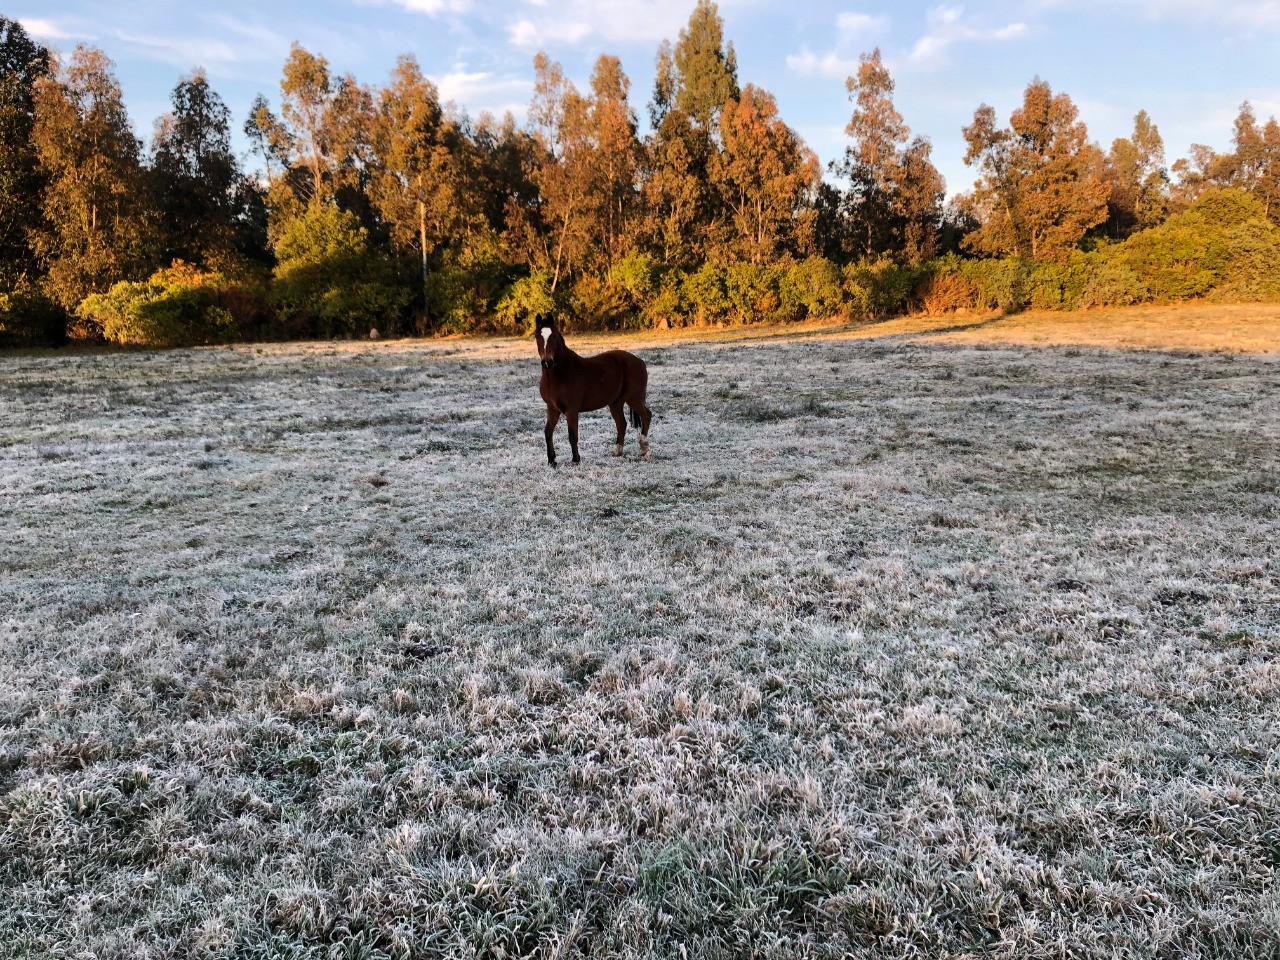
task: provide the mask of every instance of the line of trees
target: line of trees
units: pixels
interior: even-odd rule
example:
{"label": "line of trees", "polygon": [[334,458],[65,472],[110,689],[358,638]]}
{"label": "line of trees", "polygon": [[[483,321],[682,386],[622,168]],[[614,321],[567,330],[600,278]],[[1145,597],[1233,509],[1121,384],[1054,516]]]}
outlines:
{"label": "line of trees", "polygon": [[975,186],[949,201],[927,137],[914,135],[894,103],[894,83],[878,51],[865,55],[847,87],[852,107],[844,156],[824,169],[763,88],[742,82],[715,3],[699,0],[678,38],[659,47],[645,135],[620,60],[603,54],[582,90],[544,53],[534,59],[534,91],[525,125],[447,105],[411,55],[399,58],[385,85],[364,85],[295,43],[285,64],[276,107],[263,95],[254,100],[244,127],[260,169],[247,173],[232,148],[231,113],[199,68],[181,79],[147,146],[133,133],[110,59],[83,45],[63,60],[30,39],[18,23],[0,16],[0,344],[100,338],[123,343],[172,344],[251,338],[518,329],[552,309],[584,326],[611,327],[975,307],[1074,306],[1196,296],[1271,297],[1280,260],[1280,125],[1241,108],[1230,154],[1199,146],[1169,168],[1159,130],[1144,111],[1107,152],[1093,142],[1070,97],[1036,78],[1005,126],[991,106],[980,106],[964,133]]}

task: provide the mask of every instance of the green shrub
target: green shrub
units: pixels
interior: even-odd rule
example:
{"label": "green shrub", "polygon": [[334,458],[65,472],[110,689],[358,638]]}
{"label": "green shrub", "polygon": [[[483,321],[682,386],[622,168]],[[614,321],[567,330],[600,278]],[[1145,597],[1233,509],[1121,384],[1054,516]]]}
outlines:
{"label": "green shrub", "polygon": [[1122,245],[1124,261],[1143,281],[1157,300],[1179,300],[1203,297],[1220,288],[1236,287],[1245,295],[1251,290],[1261,295],[1268,285],[1263,274],[1249,271],[1266,271],[1270,261],[1268,234],[1275,232],[1267,220],[1265,207],[1255,197],[1240,189],[1216,189],[1205,192],[1189,209],[1162,224],[1134,235]]}
{"label": "green shrub", "polygon": [[745,262],[735,262],[724,270],[725,294],[730,306],[730,316],[741,323],[748,323],[776,319],[781,305],[780,289],[781,269],[770,266]]}
{"label": "green shrub", "polygon": [[42,291],[34,285],[23,283],[9,290],[0,290],[0,347],[22,347],[54,344],[62,341],[66,334],[66,316],[58,305],[44,295]]}
{"label": "green shrub", "polygon": [[1095,262],[1091,255],[1076,251],[1071,254],[1066,263],[1037,263],[1030,267],[1026,275],[1025,294],[1027,304],[1033,309],[1048,310],[1071,310],[1077,308]]}
{"label": "green shrub", "polygon": [[494,327],[501,331],[522,333],[527,329],[526,316],[521,310],[519,298],[503,307],[512,291],[513,271],[505,259],[501,241],[491,231],[472,236],[465,245],[450,252],[442,264],[429,272],[424,287],[424,314],[417,318],[412,330],[420,336],[435,332],[466,333]]}
{"label": "green shrub", "polygon": [[642,315],[647,322],[652,325],[666,324],[672,327],[686,318],[688,310],[683,297],[684,278],[678,271],[670,271],[660,275],[657,281],[657,288],[653,295],[642,304]]}
{"label": "green shrub", "polygon": [[606,330],[632,326],[638,314],[633,301],[627,290],[620,285],[593,275],[587,275],[578,279],[573,285],[569,293],[568,303],[569,311],[576,321],[577,329]]}
{"label": "green shrub", "polygon": [[361,335],[374,326],[393,327],[412,298],[411,289],[398,282],[390,262],[371,248],[366,230],[355,215],[330,204],[314,203],[283,226],[275,250],[277,261],[273,294],[286,320],[307,325],[320,336]]}
{"label": "green shrub", "polygon": [[1154,298],[1161,300],[1178,300],[1202,297],[1219,284],[1225,274],[1226,258],[1222,236],[1206,232],[1201,225],[1172,219],[1162,226],[1138,233],[1126,241],[1124,262],[1150,289]]}
{"label": "green shrub", "polygon": [[825,257],[812,257],[787,269],[781,278],[780,288],[781,310],[786,317],[798,319],[806,317],[821,318],[836,316],[844,310],[845,304],[839,268]]}
{"label": "green shrub", "polygon": [[658,289],[659,281],[659,274],[656,262],[651,255],[634,251],[613,266],[611,276],[613,283],[623,289],[638,308],[654,296]]}
{"label": "green shrub", "polygon": [[865,261],[849,265],[843,270],[844,290],[846,298],[855,313],[871,319],[897,315],[907,312],[914,291],[925,275],[925,271],[921,268],[900,265],[888,259]]}
{"label": "green shrub", "polygon": [[1235,226],[1227,231],[1224,238],[1227,264],[1220,284],[1213,293],[1214,298],[1242,302],[1259,302],[1280,298],[1280,232],[1267,221],[1254,219]]}
{"label": "green shrub", "polygon": [[530,275],[518,279],[509,286],[496,308],[495,317],[500,330],[515,334],[523,334],[532,328],[540,318],[552,315],[556,309],[555,299],[551,291],[551,277],[546,270],[537,270]]}
{"label": "green shrub", "polygon": [[1140,276],[1127,264],[1114,256],[1105,256],[1098,259],[1088,276],[1077,302],[1078,307],[1128,306],[1145,302],[1151,298],[1150,289]]}
{"label": "green shrub", "polygon": [[237,327],[234,316],[218,302],[220,289],[226,282],[222,275],[202,272],[186,264],[175,263],[172,267],[159,271],[146,281],[116,283],[107,292],[88,296],[76,311],[81,318],[97,326],[106,340],[121,344],[162,347],[225,342],[236,339]]}
{"label": "green shrub", "polygon": [[995,260],[969,260],[962,263],[961,272],[974,286],[977,292],[978,306],[983,309],[998,310],[1007,313],[1014,313],[1026,308],[1028,301],[1026,287],[1029,268],[1022,260],[1010,258]]}
{"label": "green shrub", "polygon": [[1258,197],[1240,188],[1214,188],[1205,191],[1187,210],[1166,222],[1176,221],[1183,224],[1197,225],[1205,232],[1224,232],[1253,221],[1267,222],[1267,208]]}
{"label": "green shrub", "polygon": [[702,323],[722,320],[729,315],[733,305],[727,293],[724,271],[713,263],[705,263],[696,272],[683,274],[682,291],[682,301],[694,320]]}

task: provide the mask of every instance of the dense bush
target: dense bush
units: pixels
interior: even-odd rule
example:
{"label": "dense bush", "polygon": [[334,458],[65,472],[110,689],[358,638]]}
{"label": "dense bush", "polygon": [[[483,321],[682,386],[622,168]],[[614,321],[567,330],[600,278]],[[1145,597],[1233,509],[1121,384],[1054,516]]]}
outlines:
{"label": "dense bush", "polygon": [[865,261],[848,265],[843,273],[845,295],[851,312],[856,316],[868,318],[881,318],[906,312],[915,290],[923,278],[925,272],[920,268],[905,266],[888,259]]}
{"label": "dense bush", "polygon": [[525,333],[538,319],[555,313],[555,298],[551,291],[551,277],[544,271],[536,271],[530,275],[519,279],[512,283],[497,306],[495,316],[498,327],[501,331],[517,334]]}
{"label": "dense bush", "polygon": [[999,260],[978,260],[960,261],[960,269],[975,287],[977,298],[977,306],[982,309],[1015,312],[1025,308],[1027,301],[1026,289],[1029,266],[1022,261],[1012,258]]}
{"label": "dense bush", "polygon": [[[1152,298],[1158,300],[1181,300],[1202,297],[1228,285],[1229,277],[1241,281],[1244,270],[1258,267],[1258,259],[1268,261],[1267,249],[1274,241],[1275,229],[1267,220],[1265,208],[1257,199],[1242,190],[1216,189],[1207,192],[1189,209],[1158,226],[1135,234],[1118,249],[1124,261],[1150,289]],[[1255,281],[1266,284],[1259,276]],[[1251,287],[1247,280],[1242,287]]]}
{"label": "dense bush", "polygon": [[1026,305],[1033,309],[1046,310],[1068,310],[1076,308],[1092,272],[1101,260],[1096,256],[1076,251],[1071,254],[1065,262],[1036,263],[1026,274],[1025,289]]}
{"label": "dense bush", "polygon": [[178,346],[225,342],[239,338],[235,316],[219,302],[223,289],[230,285],[222,275],[204,272],[187,264],[177,263],[140,282],[122,281],[112,286],[106,293],[90,295],[80,305],[77,312],[81,319],[97,327],[104,339],[114,343],[147,346]]}
{"label": "dense bush", "polygon": [[736,262],[724,269],[725,293],[730,306],[729,317],[739,323],[779,319],[779,311],[781,304],[780,288],[783,272],[782,268],[746,262]]}
{"label": "dense bush", "polygon": [[1240,302],[1253,302],[1271,300],[1280,297],[1280,232],[1267,221],[1254,219],[1231,228],[1225,235],[1225,245],[1228,255],[1226,268],[1220,283],[1213,293],[1216,298]]}
{"label": "dense bush", "polygon": [[623,289],[637,309],[653,297],[658,289],[660,278],[657,263],[650,254],[634,251],[614,265],[611,272],[611,280]]}
{"label": "dense bush", "polygon": [[436,332],[451,333],[465,333],[495,327],[499,330],[523,332],[522,320],[511,316],[511,305],[503,306],[511,291],[512,273],[495,238],[489,235],[481,242],[476,240],[429,274],[425,286],[425,315],[414,324],[413,332],[420,335]]}
{"label": "dense bush", "polygon": [[[644,326],[782,321],[839,316],[870,320],[916,310],[931,314],[964,311],[1066,310],[1202,298],[1242,301],[1280,299],[1280,234],[1256,199],[1240,190],[1208,190],[1187,210],[1123,242],[1072,253],[1064,263],[1037,263],[1015,259],[969,259],[953,254],[915,267],[884,258],[840,266],[823,257],[773,264],[708,262],[693,270],[663,269],[651,255],[636,250],[616,263],[607,277],[584,274],[552,291],[545,270],[513,279],[507,253],[498,242],[474,242],[432,270],[416,298],[416,275],[398,276],[390,262],[371,249],[368,235],[355,216],[331,205],[311,207],[284,225],[275,248],[279,261],[271,283],[207,273],[179,264],[138,283],[121,283],[85,300],[74,319],[84,329],[118,343],[169,345],[216,342],[257,336],[363,335],[372,326],[394,332],[412,302],[423,306],[408,330],[415,333],[525,332],[537,317],[560,313],[581,329],[623,329]],[[64,318],[34,290],[0,292],[0,344],[19,345],[59,338]]]}
{"label": "dense bush", "polygon": [[631,321],[636,315],[635,305],[627,290],[621,285],[594,275],[588,275],[579,279],[570,289],[568,299],[568,312],[574,321],[576,329],[613,330],[624,328],[631,325]]}
{"label": "dense bush", "polygon": [[978,285],[960,267],[961,261],[956,256],[929,265],[913,293],[913,305],[922,312],[933,315],[978,308],[981,296]]}
{"label": "dense bush", "polygon": [[0,347],[25,347],[59,342],[64,338],[66,329],[66,317],[62,310],[37,287],[24,283],[10,290],[0,290]]}
{"label": "dense bush", "polygon": [[828,259],[821,257],[812,257],[789,268],[781,277],[780,294],[783,315],[794,318],[823,318],[835,316],[844,311],[845,304],[839,268]]}
{"label": "dense bush", "polygon": [[1075,306],[1083,308],[1110,306],[1129,306],[1145,302],[1151,299],[1150,287],[1131,267],[1114,256],[1109,257],[1103,256],[1093,267],[1088,276]]}
{"label": "dense bush", "polygon": [[355,215],[328,204],[313,204],[283,226],[275,251],[277,259],[273,296],[286,322],[321,336],[364,335],[373,327],[394,328],[412,297],[410,287],[398,280],[389,261],[371,248],[367,232]]}
{"label": "dense bush", "polygon": [[712,263],[706,263],[696,271],[684,274],[681,289],[682,295],[681,300],[691,320],[701,323],[722,321],[729,313],[733,305],[728,296],[723,269]]}
{"label": "dense bush", "polygon": [[964,309],[1016,311],[1026,308],[1060,310],[1182,300],[1206,297],[1239,301],[1280,299],[1280,231],[1267,220],[1263,204],[1242,190],[1220,189],[1208,191],[1186,211],[1153,228],[1137,233],[1123,243],[1074,252],[1065,263],[1039,264],[1012,259],[968,260],[953,256],[937,259],[925,267],[911,299],[917,308],[933,314]]}
{"label": "dense bush", "polygon": [[642,307],[643,318],[649,325],[673,325],[679,322],[687,313],[684,295],[683,275],[676,271],[669,271],[660,275],[655,293]]}

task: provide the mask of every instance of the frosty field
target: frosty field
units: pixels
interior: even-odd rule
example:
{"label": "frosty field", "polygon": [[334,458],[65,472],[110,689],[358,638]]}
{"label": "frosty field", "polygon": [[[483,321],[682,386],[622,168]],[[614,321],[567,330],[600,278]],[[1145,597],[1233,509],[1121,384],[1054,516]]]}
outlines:
{"label": "frosty field", "polygon": [[1029,957],[1276,958],[1280,943],[1280,357],[849,337],[842,332],[762,332],[718,338],[568,338],[584,351],[630,345],[649,362],[654,459],[612,458],[608,412],[583,417],[581,466],[545,466],[533,340],[253,346],[168,352],[0,357],[0,957]]}

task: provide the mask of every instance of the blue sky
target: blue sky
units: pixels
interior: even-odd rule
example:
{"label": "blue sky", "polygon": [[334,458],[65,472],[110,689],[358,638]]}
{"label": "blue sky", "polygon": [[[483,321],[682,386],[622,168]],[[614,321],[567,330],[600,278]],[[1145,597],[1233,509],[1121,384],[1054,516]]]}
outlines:
{"label": "blue sky", "polygon": [[[841,155],[849,110],[844,81],[861,52],[880,46],[898,84],[897,104],[914,131],[931,136],[938,164],[954,193],[971,185],[960,131],[981,102],[991,103],[1005,119],[1030,79],[1039,75],[1075,98],[1094,138],[1104,145],[1129,132],[1135,112],[1147,108],[1164,135],[1171,162],[1197,141],[1226,149],[1239,103],[1248,98],[1262,116],[1280,113],[1280,1],[1186,0],[1000,0],[983,3],[854,3],[723,0],[718,4],[738,53],[740,78],[774,92],[784,117],[827,162]],[[81,41],[101,47],[115,60],[135,127],[147,138],[177,79],[199,63],[232,109],[238,129],[254,95],[262,91],[276,104],[281,66],[293,39],[326,56],[337,73],[351,72],[362,82],[383,82],[399,53],[413,53],[444,94],[472,112],[513,110],[521,116],[531,88],[533,54],[544,48],[582,85],[601,51],[618,55],[633,83],[633,101],[642,120],[652,86],[654,53],[662,37],[675,38],[693,6],[692,0],[524,0],[498,4],[475,0],[330,0],[205,3],[62,0],[8,0],[0,12],[22,21],[32,35],[65,52]]]}

